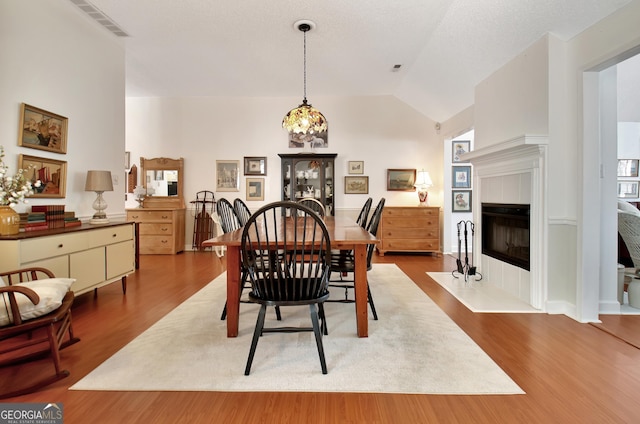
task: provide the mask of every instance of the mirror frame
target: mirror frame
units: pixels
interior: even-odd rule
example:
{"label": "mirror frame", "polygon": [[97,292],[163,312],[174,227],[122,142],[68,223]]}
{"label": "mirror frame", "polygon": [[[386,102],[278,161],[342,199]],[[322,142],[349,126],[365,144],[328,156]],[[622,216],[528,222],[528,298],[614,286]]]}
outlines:
{"label": "mirror frame", "polygon": [[142,186],[146,189],[147,180],[146,175],[147,171],[168,170],[177,170],[178,175],[177,188],[177,196],[145,196],[144,207],[151,208],[185,208],[183,189],[183,183],[184,158],[174,159],[163,157],[147,159],[140,157],[141,179]]}

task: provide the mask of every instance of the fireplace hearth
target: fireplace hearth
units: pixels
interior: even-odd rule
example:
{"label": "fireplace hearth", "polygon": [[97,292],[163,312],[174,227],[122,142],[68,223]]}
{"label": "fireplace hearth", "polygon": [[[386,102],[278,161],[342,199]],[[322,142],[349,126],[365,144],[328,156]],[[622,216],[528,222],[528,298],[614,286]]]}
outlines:
{"label": "fireplace hearth", "polygon": [[530,205],[514,204],[482,203],[482,253],[496,259],[526,270],[530,271]]}

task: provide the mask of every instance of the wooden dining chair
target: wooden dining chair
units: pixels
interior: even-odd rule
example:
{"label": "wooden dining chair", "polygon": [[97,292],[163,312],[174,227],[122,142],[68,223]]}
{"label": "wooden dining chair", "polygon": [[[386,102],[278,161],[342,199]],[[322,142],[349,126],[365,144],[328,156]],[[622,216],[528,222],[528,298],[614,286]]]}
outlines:
{"label": "wooden dining chair", "polygon": [[240,225],[243,226],[245,225],[251,215],[251,212],[246,203],[239,198],[236,198],[233,203],[233,207],[239,220]]}
{"label": "wooden dining chair", "polygon": [[323,204],[318,200],[314,198],[308,197],[310,198],[305,198],[301,199],[296,203],[298,203],[310,208],[312,210],[318,214],[321,218],[325,218],[325,208]]}
{"label": "wooden dining chair", "polygon": [[372,199],[370,196],[365,202],[361,209],[356,221],[362,228],[367,228],[367,223],[369,216],[370,211],[372,204]]}
{"label": "wooden dining chair", "polygon": [[228,200],[224,198],[219,198],[216,203],[216,211],[220,218],[220,224],[222,229],[224,233],[228,233],[240,228],[242,226],[239,218],[232,204]]}
{"label": "wooden dining chair", "polygon": [[[329,298],[328,285],[329,267],[331,260],[331,243],[328,231],[323,221],[317,213],[310,208],[296,202],[275,202],[263,207],[253,214],[243,229],[241,244],[241,249],[244,267],[247,271],[251,285],[249,300],[260,305],[244,375],[249,375],[256,350],[258,342],[263,334],[274,332],[290,332],[313,331],[323,374],[327,374],[327,369],[322,340],[325,323],[323,303]],[[312,327],[287,326],[273,327],[265,327],[265,314],[267,306],[290,308],[308,305]],[[312,254],[299,255],[304,251]]]}
{"label": "wooden dining chair", "polygon": [[[330,276],[329,287],[340,288],[344,289],[344,298],[327,300],[330,302],[353,303],[356,301],[349,296],[349,290],[354,289],[355,277],[355,259],[352,251],[348,251],[344,255],[341,250],[341,254],[332,256],[332,260],[330,268]],[[382,198],[377,205],[367,226],[367,230],[374,236],[377,237],[380,220],[386,199]],[[367,282],[367,295],[368,301],[374,320],[379,320],[368,281]],[[372,260],[375,244],[369,244],[367,247],[367,271],[372,270]],[[339,276],[336,280],[331,277],[336,274]],[[351,274],[351,278],[347,277]]]}
{"label": "wooden dining chair", "polygon": [[[242,228],[241,221],[232,204],[227,200],[222,198],[217,201],[216,208],[220,218],[221,227],[224,233],[227,233]],[[244,290],[249,288],[249,286],[246,271],[243,267],[241,270],[240,284],[241,286],[239,292],[240,296],[242,296]],[[225,300],[225,304],[220,319],[225,321],[227,313],[227,304]],[[279,308],[276,306],[276,316],[279,321],[281,317]],[[250,303],[248,300],[240,300],[241,303]]]}

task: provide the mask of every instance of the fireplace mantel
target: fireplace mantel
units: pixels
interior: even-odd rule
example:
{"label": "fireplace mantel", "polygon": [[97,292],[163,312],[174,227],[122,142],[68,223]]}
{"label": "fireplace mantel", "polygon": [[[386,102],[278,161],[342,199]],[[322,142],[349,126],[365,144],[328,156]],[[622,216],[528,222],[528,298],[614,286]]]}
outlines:
{"label": "fireplace mantel", "polygon": [[548,143],[548,137],[540,135],[524,135],[506,141],[472,151],[461,155],[461,161],[469,161],[475,165],[481,165],[487,162],[494,164],[501,161],[507,161],[519,158],[530,157],[540,157]]}

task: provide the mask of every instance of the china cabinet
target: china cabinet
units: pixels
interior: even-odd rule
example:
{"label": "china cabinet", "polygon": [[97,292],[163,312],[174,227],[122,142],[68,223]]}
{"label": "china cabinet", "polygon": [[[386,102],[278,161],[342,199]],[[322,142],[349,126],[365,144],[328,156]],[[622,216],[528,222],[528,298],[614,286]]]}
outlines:
{"label": "china cabinet", "polygon": [[333,153],[299,153],[297,154],[278,154],[281,158],[281,196],[282,200],[297,201],[304,198],[313,198],[319,200],[325,207],[326,215],[334,215],[335,211],[334,193],[335,161],[337,154]]}

